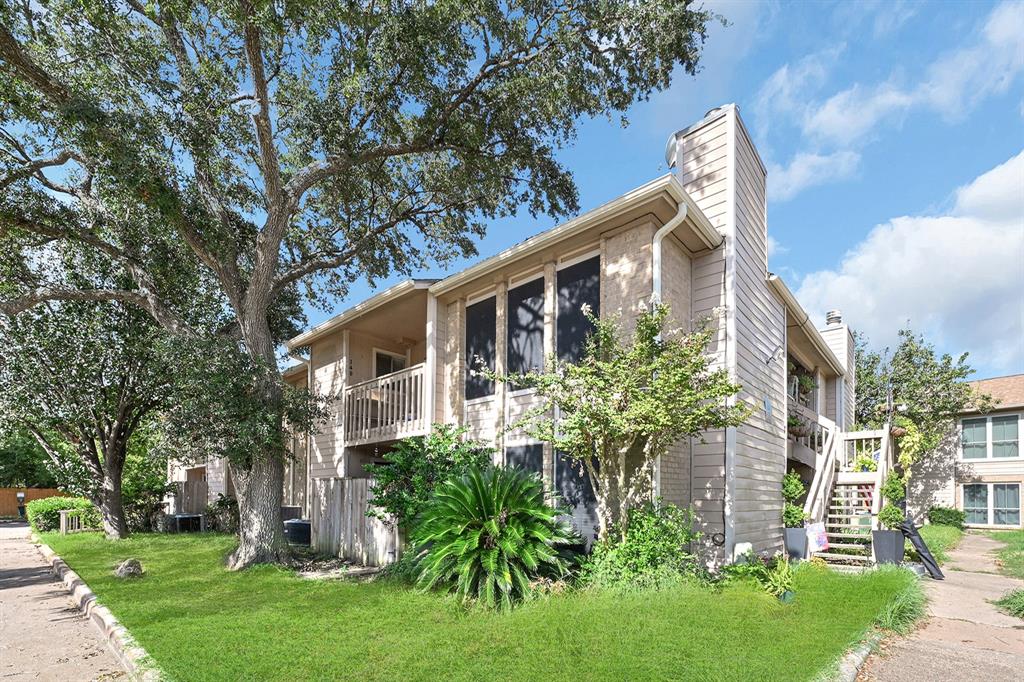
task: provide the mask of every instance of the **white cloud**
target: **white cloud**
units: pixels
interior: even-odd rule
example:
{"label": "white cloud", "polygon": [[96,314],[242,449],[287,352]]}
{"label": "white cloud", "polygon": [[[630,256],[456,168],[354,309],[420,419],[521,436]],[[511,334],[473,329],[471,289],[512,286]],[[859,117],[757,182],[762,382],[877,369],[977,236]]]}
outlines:
{"label": "white cloud", "polygon": [[768,162],[767,176],[769,199],[776,201],[787,200],[807,188],[850,177],[856,173],[859,165],[860,157],[859,153],[847,150],[841,150],[830,154],[798,153],[785,168]]}
{"label": "white cloud", "polygon": [[[824,98],[818,95],[838,52],[832,50],[808,56],[792,65],[784,65],[765,81],[755,99],[755,128],[763,138],[772,120],[792,121],[804,135],[808,148],[796,154],[786,169],[796,178],[811,164],[822,164],[821,159],[846,159],[876,136],[885,124],[900,125],[904,117],[914,111],[932,111],[951,121],[960,120],[985,98],[1006,92],[1024,71],[1024,1],[1010,0],[994,7],[980,30],[963,45],[944,54],[927,66],[916,83],[907,84],[898,69],[884,81],[871,84],[858,83]],[[851,173],[849,167],[831,167],[825,176],[801,183],[788,176],[781,181],[776,199],[790,198],[805,188],[847,178]]]}
{"label": "white cloud", "polygon": [[877,347],[894,343],[897,331],[908,319],[913,327],[935,339],[940,348],[951,352],[971,351],[973,365],[995,372],[1024,372],[1024,232],[1024,151],[954,192],[949,213],[937,216],[902,216],[875,227],[861,243],[844,255],[838,268],[811,273],[802,279],[796,295],[818,320],[827,309],[840,308],[851,326],[865,332]]}
{"label": "white cloud", "polygon": [[895,33],[911,18],[917,13],[918,7],[901,0],[896,2],[886,3],[878,8],[873,24],[873,33],[876,38],[886,37]]}
{"label": "white cloud", "polygon": [[780,255],[789,251],[788,247],[783,246],[772,236],[768,234],[767,241],[767,254],[769,258],[775,255]]}

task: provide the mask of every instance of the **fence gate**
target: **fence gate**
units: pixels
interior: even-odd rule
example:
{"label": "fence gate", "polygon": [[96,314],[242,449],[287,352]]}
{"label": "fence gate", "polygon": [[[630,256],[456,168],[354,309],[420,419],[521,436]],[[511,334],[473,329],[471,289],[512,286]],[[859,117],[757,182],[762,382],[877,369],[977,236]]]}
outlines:
{"label": "fence gate", "polygon": [[381,520],[365,516],[372,503],[371,487],[374,479],[328,478],[314,480],[314,496],[311,518],[314,546],[318,551],[341,557],[352,562],[367,566],[384,566],[396,559],[398,549],[397,530],[390,528]]}

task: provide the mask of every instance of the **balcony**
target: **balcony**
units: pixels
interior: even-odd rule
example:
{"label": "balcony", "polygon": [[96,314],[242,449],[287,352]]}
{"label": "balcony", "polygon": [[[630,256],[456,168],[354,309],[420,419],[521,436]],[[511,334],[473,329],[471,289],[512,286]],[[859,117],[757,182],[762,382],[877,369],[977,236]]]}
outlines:
{"label": "balcony", "polygon": [[426,413],[426,367],[424,362],[411,367],[349,386],[344,392],[343,419],[343,437],[345,446],[355,446],[393,441],[412,436],[425,435],[428,431],[432,422]]}

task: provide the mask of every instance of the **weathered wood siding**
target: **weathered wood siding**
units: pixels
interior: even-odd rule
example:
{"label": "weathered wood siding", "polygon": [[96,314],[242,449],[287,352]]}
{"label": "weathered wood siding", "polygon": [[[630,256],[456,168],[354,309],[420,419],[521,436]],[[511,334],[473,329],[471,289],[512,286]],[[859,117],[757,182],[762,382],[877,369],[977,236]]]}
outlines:
{"label": "weathered wood siding", "polygon": [[785,361],[780,358],[769,361],[776,349],[785,347],[785,309],[770,290],[767,277],[766,173],[737,112],[734,108],[728,115],[734,138],[734,228],[727,237],[733,242],[734,278],[732,289],[734,297],[735,338],[732,356],[735,360],[735,377],[743,388],[738,398],[753,408],[750,416],[736,431],[732,468],[732,544],[750,542],[757,551],[770,551],[782,548],[782,512],[781,481],[786,469]]}
{"label": "weathered wood siding", "polygon": [[321,478],[314,481],[315,493],[315,503],[312,508],[311,526],[313,531],[312,544],[317,551],[340,557],[364,566],[383,566],[396,560],[398,550],[397,531],[378,519],[365,515],[374,502],[370,490],[373,479],[331,478]]}
{"label": "weathered wood siding", "polygon": [[[726,119],[719,117],[682,135],[677,142],[678,179],[715,228],[725,235],[728,227],[727,179],[728,141]],[[724,513],[725,487],[725,430],[714,430],[691,442],[690,483],[690,498],[698,516],[698,524],[703,533],[706,551],[713,556],[721,552],[710,543],[714,533],[725,533]],[[691,315],[695,324],[709,324],[715,331],[709,351],[713,357],[713,367],[726,366],[726,317],[721,313],[726,305],[726,248],[720,247],[712,252],[693,258],[691,270]]]}

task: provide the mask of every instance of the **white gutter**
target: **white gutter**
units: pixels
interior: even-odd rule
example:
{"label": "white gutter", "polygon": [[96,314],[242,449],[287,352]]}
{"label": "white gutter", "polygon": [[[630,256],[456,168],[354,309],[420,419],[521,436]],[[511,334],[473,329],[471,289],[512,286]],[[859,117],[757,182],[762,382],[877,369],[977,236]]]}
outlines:
{"label": "white gutter", "polygon": [[838,359],[822,338],[819,332],[810,321],[809,316],[781,278],[770,272],[767,279],[787,309],[787,316],[792,314],[795,322],[804,332],[817,352],[823,357],[831,370],[838,376],[845,376],[846,372]]}
{"label": "white gutter", "polygon": [[652,303],[659,304],[662,300],[662,243],[665,237],[681,224],[686,219],[688,212],[688,206],[686,202],[680,202],[675,216],[666,223],[655,233],[652,243],[652,260],[653,276]]}

